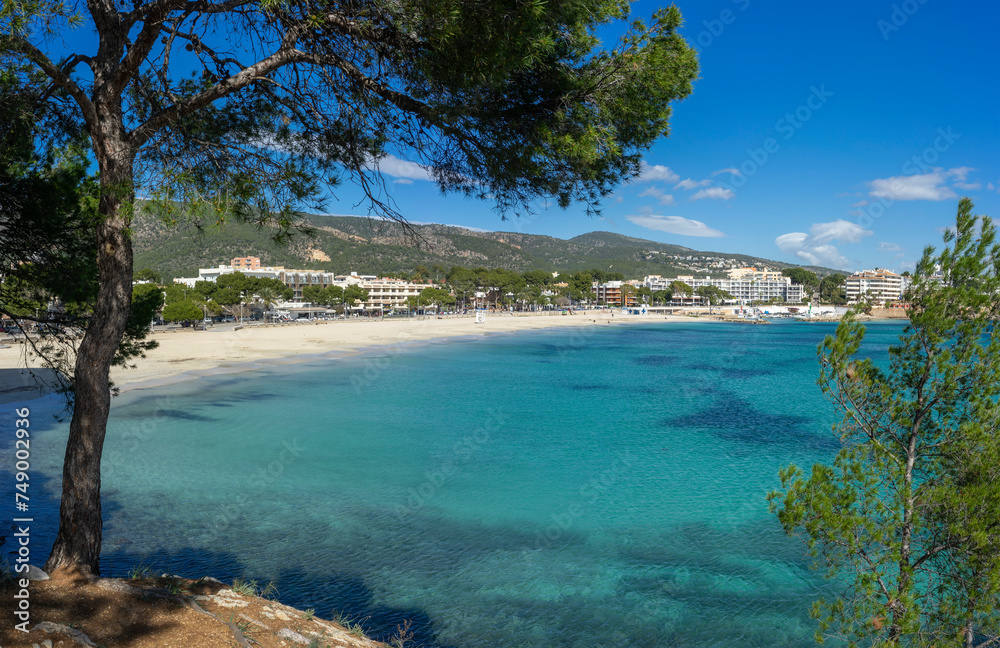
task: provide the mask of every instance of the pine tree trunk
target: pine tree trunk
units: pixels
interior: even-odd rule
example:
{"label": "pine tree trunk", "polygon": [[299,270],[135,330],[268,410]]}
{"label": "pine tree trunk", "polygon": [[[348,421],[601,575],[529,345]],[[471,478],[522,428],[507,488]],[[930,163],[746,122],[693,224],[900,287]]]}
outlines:
{"label": "pine tree trunk", "polygon": [[59,527],[56,540],[46,566],[47,572],[62,567],[71,567],[94,576],[99,575],[102,534],[101,499],[101,460],[111,399],[109,376],[110,368],[125,329],[131,304],[132,284],[132,248],[128,229],[131,223],[131,208],[134,201],[132,157],[125,146],[113,145],[124,140],[110,136],[100,146],[95,144],[101,175],[100,213],[103,219],[96,232],[97,257],[100,285],[94,312],[78,351],[75,367],[75,404],[64,461]]}

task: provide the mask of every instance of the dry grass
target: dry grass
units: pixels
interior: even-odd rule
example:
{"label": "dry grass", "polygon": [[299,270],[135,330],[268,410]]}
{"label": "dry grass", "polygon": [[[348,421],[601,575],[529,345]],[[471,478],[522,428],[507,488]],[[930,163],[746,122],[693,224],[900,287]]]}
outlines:
{"label": "dry grass", "polygon": [[[89,580],[73,572],[57,571],[50,580],[30,583],[30,629],[44,621],[80,631],[100,648],[218,648],[251,646],[255,648],[377,648],[384,646],[318,617],[251,594],[240,594],[215,580],[154,577],[147,571],[141,571],[131,580]],[[35,629],[27,634],[15,629],[16,620],[11,612],[0,616],[0,646],[6,648],[40,646],[48,638],[54,648],[78,648],[81,644],[68,636],[51,630]],[[0,610],[16,610],[17,585],[9,582],[0,587]]]}

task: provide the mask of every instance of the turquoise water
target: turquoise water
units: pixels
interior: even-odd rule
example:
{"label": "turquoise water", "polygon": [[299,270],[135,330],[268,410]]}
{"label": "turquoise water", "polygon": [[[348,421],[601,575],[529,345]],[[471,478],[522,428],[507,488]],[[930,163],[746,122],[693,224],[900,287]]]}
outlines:
{"label": "turquoise water", "polygon": [[[104,455],[105,572],[120,574],[142,560],[173,573],[275,580],[282,601],[326,617],[336,608],[384,639],[407,618],[424,645],[456,647],[811,646],[814,626],[805,611],[826,586],[806,564],[801,543],[785,537],[766,507],[765,494],[776,486],[779,466],[829,460],[839,447],[829,428],[839,417],[817,389],[816,346],[834,325],[785,324],[742,326],[692,322],[549,330],[376,350],[356,356],[199,379],[170,387],[132,391],[116,400]],[[33,488],[56,493],[66,426],[47,417],[36,408]],[[36,505],[36,546],[48,550],[57,506],[50,500]],[[873,349],[882,349],[900,333],[898,324],[875,324],[868,335]]]}

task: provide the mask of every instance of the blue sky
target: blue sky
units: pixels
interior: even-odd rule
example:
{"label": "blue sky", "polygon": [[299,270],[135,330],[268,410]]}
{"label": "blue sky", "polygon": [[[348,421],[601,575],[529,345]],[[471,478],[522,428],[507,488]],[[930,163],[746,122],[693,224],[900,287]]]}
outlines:
{"label": "blue sky", "polygon": [[[421,168],[400,159],[386,159],[381,166],[402,214],[411,220],[570,238],[597,229],[705,250],[746,253],[793,263],[824,265],[848,270],[881,267],[902,271],[912,268],[926,244],[940,245],[942,229],[953,223],[959,197],[971,196],[978,212],[1000,219],[1000,26],[1000,2],[940,0],[805,2],[766,0],[708,0],[678,4],[685,18],[684,34],[700,52],[701,71],[692,96],[675,106],[670,136],[648,151],[644,175],[619,189],[605,205],[602,219],[588,218],[580,207],[543,209],[534,218],[502,222],[488,203],[440,195]],[[330,212],[365,214],[348,187],[342,189]],[[641,0],[633,5],[636,16],[648,16],[661,4]]]}

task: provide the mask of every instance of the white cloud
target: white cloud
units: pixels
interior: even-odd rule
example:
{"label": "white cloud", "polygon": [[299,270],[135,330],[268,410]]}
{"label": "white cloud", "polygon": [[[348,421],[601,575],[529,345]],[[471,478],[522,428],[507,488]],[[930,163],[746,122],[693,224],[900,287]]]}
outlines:
{"label": "white cloud", "polygon": [[644,161],[641,161],[640,173],[636,180],[643,181],[660,181],[668,183],[673,183],[679,181],[679,175],[674,172],[666,166],[658,165],[651,165]]}
{"label": "white cloud", "polygon": [[725,173],[729,173],[736,176],[742,176],[741,170],[734,168],[724,168],[713,172],[711,174],[713,177],[720,174]]}
{"label": "white cloud", "polygon": [[987,184],[987,189],[991,191],[995,190],[995,186],[992,182]]}
{"label": "white cloud", "polygon": [[974,168],[970,167],[956,167],[958,168],[953,168],[944,173],[947,175],[955,178],[956,181],[966,182],[968,173],[975,170]]}
{"label": "white cloud", "polygon": [[724,237],[725,233],[714,229],[699,221],[676,216],[648,215],[634,215],[625,217],[632,223],[648,229],[680,235],[698,237]]}
{"label": "white cloud", "polygon": [[967,183],[968,174],[976,169],[969,167],[955,167],[947,170],[936,168],[927,173],[876,179],[865,183],[870,187],[869,195],[877,198],[907,201],[922,200],[939,201],[958,198],[953,188],[947,185],[951,182],[956,187],[965,190],[980,189],[981,183]]}
{"label": "white cloud", "polygon": [[711,179],[706,179],[699,181],[695,181],[689,178],[676,184],[674,188],[679,188],[685,190],[691,190],[702,186],[706,186],[711,183]]}
{"label": "white cloud", "polygon": [[902,248],[898,245],[893,243],[885,242],[880,242],[877,248],[881,251],[891,252],[895,253],[902,252]]}
{"label": "white cloud", "polygon": [[846,220],[839,220],[827,223],[817,223],[812,225],[810,233],[794,232],[778,236],[774,242],[783,252],[794,256],[810,265],[825,265],[843,269],[850,265],[849,260],[843,256],[832,242],[857,243],[864,237],[874,233]]}
{"label": "white cloud", "polygon": [[410,161],[403,160],[392,155],[386,155],[378,160],[376,164],[370,165],[370,168],[376,169],[383,174],[398,178],[413,180],[432,180],[428,168]]}
{"label": "white cloud", "polygon": [[872,197],[906,201],[920,200],[941,201],[958,197],[949,187],[945,186],[946,176],[940,172],[906,176],[898,176],[882,179],[877,179],[867,183],[871,189],[869,193]]}
{"label": "white cloud", "polygon": [[863,207],[870,203],[866,200],[862,200],[852,204],[851,207]]}
{"label": "white cloud", "polygon": [[410,185],[413,184],[413,180],[412,180],[408,178],[400,178],[393,181],[394,184]]}
{"label": "white cloud", "polygon": [[810,235],[814,240],[824,243],[833,240],[850,243],[856,243],[860,242],[863,236],[871,235],[872,232],[852,222],[839,219],[829,223],[817,223],[812,226]]}
{"label": "white cloud", "polygon": [[703,199],[714,199],[729,200],[736,194],[731,190],[720,187],[711,187],[713,188],[703,189],[699,191],[689,199],[693,201]]}
{"label": "white cloud", "polygon": [[663,190],[657,187],[649,187],[638,195],[641,197],[653,197],[658,199],[661,204],[666,205],[674,204],[674,199],[673,195],[668,194]]}

